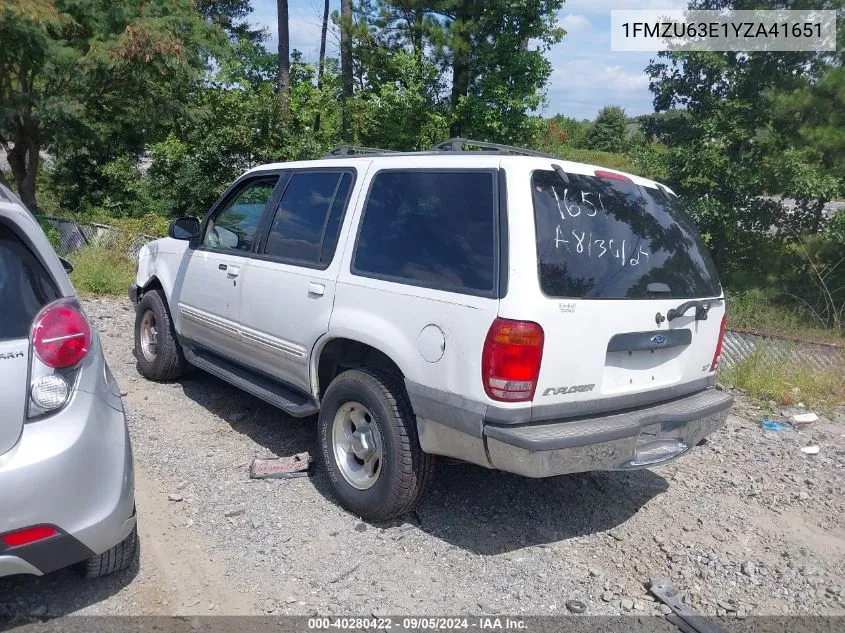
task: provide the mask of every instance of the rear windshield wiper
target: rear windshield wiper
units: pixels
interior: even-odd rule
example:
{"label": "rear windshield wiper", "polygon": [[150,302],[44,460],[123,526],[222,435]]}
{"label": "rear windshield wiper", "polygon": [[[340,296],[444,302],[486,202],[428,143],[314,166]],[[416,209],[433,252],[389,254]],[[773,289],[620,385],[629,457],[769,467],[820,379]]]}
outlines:
{"label": "rear windshield wiper", "polygon": [[668,310],[666,317],[668,321],[671,321],[682,316],[691,308],[695,307],[695,320],[706,320],[710,305],[697,300],[693,300],[682,303],[679,307]]}
{"label": "rear windshield wiper", "polygon": [[557,164],[552,164],[552,168],[565,185],[570,186],[570,181],[568,176],[561,166]]}

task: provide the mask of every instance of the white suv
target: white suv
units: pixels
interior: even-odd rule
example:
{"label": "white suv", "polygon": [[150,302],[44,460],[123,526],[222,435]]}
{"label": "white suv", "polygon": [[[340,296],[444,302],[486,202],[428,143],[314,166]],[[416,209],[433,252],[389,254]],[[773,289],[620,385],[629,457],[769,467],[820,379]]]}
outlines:
{"label": "white suv", "polygon": [[317,415],[321,456],[339,498],[348,509],[369,520],[387,520],[412,510],[425,489],[434,456],[446,456],[531,477],[595,470],[642,468],[679,457],[724,423],[733,398],[713,388],[725,319],[725,301],[713,264],[693,225],[669,188],[644,178],[500,145],[453,139],[428,152],[403,154],[343,146],[324,159],[259,166],[238,178],[202,221],[183,217],[172,222],[169,236],[143,248],[130,297],[137,304],[136,353],[140,373],[156,381],[177,378],[189,362],[298,417]]}

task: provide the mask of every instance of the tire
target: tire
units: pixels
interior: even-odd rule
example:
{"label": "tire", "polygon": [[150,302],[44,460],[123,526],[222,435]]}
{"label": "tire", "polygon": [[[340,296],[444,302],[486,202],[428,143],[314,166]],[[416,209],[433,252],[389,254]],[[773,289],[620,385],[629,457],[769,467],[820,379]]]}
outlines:
{"label": "tire", "polygon": [[128,568],[136,558],[138,551],[137,525],[128,536],[122,542],[103,553],[93,557],[80,564],[78,569],[84,577],[90,579],[102,577]]}
{"label": "tire", "polygon": [[[422,497],[431,479],[433,458],[422,451],[418,439],[415,418],[401,378],[384,371],[363,368],[343,372],[331,382],[322,401],[318,424],[318,438],[323,462],[336,495],[345,508],[366,520],[380,522],[402,517],[414,509]],[[349,466],[342,466],[337,459],[339,454],[342,462],[365,468],[368,463],[343,453],[340,447],[346,440],[337,440],[335,435],[336,419],[350,419],[344,415],[350,406],[354,409],[350,415],[362,415],[359,404],[364,408],[362,420],[369,418],[366,429],[375,428],[372,433],[380,446],[380,459],[374,482],[364,489],[367,484],[359,481],[356,487],[349,478]]]}
{"label": "tire", "polygon": [[[139,373],[150,380],[163,381],[176,379],[185,372],[186,362],[181,347],[176,337],[171,317],[163,291],[159,289],[153,289],[144,294],[137,308],[135,324],[135,353]],[[150,326],[148,319],[152,319],[152,326],[157,334],[155,348],[147,341],[143,341]]]}

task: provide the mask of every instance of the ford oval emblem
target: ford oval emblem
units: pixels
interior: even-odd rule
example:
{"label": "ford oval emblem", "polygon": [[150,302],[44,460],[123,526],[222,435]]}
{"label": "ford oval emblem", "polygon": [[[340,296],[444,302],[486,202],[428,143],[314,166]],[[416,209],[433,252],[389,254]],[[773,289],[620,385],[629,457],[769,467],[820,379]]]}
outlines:
{"label": "ford oval emblem", "polygon": [[665,336],[661,334],[657,334],[657,335],[652,336],[650,340],[654,345],[658,346],[663,345],[666,341],[666,340]]}

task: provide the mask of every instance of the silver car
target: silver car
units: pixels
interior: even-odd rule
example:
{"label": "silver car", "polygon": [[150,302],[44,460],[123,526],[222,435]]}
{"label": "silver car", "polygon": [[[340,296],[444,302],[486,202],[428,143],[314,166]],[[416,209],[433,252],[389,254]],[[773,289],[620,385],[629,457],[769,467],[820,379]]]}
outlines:
{"label": "silver car", "polygon": [[40,575],[75,564],[87,577],[96,577],[127,568],[136,556],[137,544],[132,453],[119,389],[104,359],[99,336],[89,324],[62,264],[35,219],[9,190],[0,185],[0,420],[0,577],[15,574]]}

